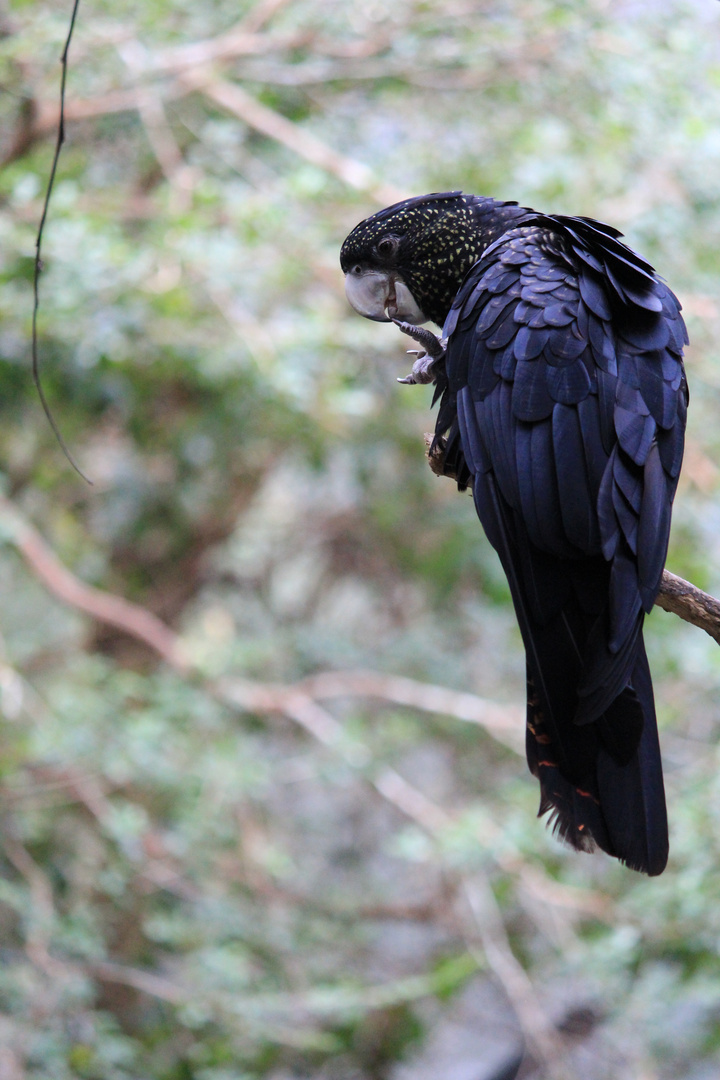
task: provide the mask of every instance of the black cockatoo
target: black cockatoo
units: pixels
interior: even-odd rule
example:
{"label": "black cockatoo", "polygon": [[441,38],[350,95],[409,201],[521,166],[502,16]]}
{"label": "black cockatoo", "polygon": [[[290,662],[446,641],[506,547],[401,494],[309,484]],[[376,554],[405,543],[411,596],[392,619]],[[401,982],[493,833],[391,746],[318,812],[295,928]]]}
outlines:
{"label": "black cockatoo", "polygon": [[[526,744],[528,764],[541,786],[540,814],[549,811],[558,835],[579,850],[601,849],[639,871],[655,876],[664,870],[668,854],[667,816],[651,679],[643,641],[643,621],[658,592],[667,551],[671,510],[682,458],[688,395],[681,354],[688,340],[678,300],[645,260],[619,241],[620,232],[591,218],[549,215],[490,198],[447,191],[405,200],[369,217],[352,230],[341,250],[348,300],[361,315],[377,321],[393,321],[429,346],[405,382],[436,382],[435,400],[441,400],[432,453],[463,488],[471,485],[478,516],[505,569],[526,650],[528,695]],[[442,343],[418,325],[430,320],[442,327]]]}

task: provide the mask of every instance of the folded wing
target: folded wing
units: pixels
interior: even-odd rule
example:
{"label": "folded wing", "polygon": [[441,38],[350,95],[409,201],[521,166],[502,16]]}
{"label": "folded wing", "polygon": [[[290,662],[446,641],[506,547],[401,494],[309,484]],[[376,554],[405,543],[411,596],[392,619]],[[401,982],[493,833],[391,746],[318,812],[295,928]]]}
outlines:
{"label": "folded wing", "polygon": [[618,232],[589,219],[536,216],[493,244],[466,277],[443,330],[449,339],[437,433],[446,440],[446,463],[462,480],[472,480],[476,509],[507,574],[528,657],[528,763],[541,782],[541,813],[550,810],[561,836],[580,849],[597,845],[637,869],[659,874],[667,860],[667,824],[652,689],[642,638],[643,618],[657,595],[667,550],[671,507],[681,465],[687,398],[681,351],[687,339],[678,301],[645,261],[617,240]]}

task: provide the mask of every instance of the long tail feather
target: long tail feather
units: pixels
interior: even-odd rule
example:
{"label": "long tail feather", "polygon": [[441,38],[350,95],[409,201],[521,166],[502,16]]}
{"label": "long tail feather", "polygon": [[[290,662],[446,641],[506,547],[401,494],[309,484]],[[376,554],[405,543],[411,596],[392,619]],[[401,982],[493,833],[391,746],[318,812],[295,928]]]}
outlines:
{"label": "long tail feather", "polygon": [[[657,876],[665,868],[668,854],[668,834],[661,761],[651,679],[643,641],[641,614],[628,644],[629,658],[622,661],[628,676],[599,715],[588,721],[579,708],[578,692],[592,659],[599,621],[610,616],[598,609],[607,593],[610,566],[599,557],[593,585],[591,564],[584,562],[582,587],[573,588],[573,577],[579,565],[536,551],[516,522],[508,528],[511,512],[501,499],[490,475],[477,474],[473,483],[476,506],[506,570],[527,655],[528,693],[526,748],[529,768],[541,785],[540,814],[550,813],[549,822],[558,835],[578,850],[591,851],[596,846],[638,871]],[[539,581],[546,586],[542,596],[536,595]]]}

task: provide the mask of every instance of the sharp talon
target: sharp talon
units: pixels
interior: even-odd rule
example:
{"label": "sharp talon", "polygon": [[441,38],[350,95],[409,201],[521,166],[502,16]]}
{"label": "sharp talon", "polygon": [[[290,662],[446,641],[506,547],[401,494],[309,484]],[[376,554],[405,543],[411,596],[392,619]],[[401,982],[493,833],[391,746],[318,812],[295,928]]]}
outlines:
{"label": "sharp talon", "polygon": [[401,384],[410,385],[415,385],[416,381],[412,374],[410,374],[402,378],[397,378],[397,382]]}
{"label": "sharp talon", "polygon": [[436,361],[443,360],[445,356],[445,347],[443,342],[435,334],[423,327],[418,327],[412,324],[396,319],[391,320],[397,326],[400,331],[416,340],[425,350],[424,354]]}

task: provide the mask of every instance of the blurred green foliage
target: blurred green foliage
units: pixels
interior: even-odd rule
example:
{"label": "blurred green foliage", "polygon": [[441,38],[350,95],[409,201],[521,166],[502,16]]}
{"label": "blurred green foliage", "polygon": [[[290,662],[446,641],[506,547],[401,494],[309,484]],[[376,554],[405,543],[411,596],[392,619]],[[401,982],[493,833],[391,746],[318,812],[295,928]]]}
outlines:
{"label": "blurred green foliage", "polygon": [[[187,3],[182,0],[81,4],[68,81],[68,132],[44,243],[40,320],[43,381],[60,427],[94,486],[87,488],[66,463],[43,416],[30,378],[29,340],[35,234],[54,143],[59,64],[71,4],[12,0],[0,10],[0,438],[3,489],[80,579],[140,603],[178,629],[199,672],[284,684],[323,670],[363,668],[415,677],[519,707],[525,666],[504,580],[467,499],[427,470],[421,433],[432,428],[428,391],[395,385],[407,362],[396,330],[362,322],[347,309],[337,260],[340,241],[390,187],[401,194],[457,188],[612,221],[660,269],[683,300],[691,335],[689,453],[676,504],[669,567],[711,591],[720,589],[720,364],[714,350],[720,327],[720,14],[716,4],[661,0],[438,0]],[[348,733],[345,755],[313,739],[289,718],[235,709],[164,666],[140,643],[58,604],[21,561],[2,521],[0,703],[0,1076],[162,1080],[419,1080],[432,1031],[487,965],[457,916],[463,884],[480,871],[492,880],[510,942],[556,1023],[582,1006],[593,1020],[568,1049],[576,1076],[619,1080],[715,1076],[720,1065],[720,798],[718,775],[720,654],[711,639],[669,615],[653,614],[647,632],[661,723],[671,823],[671,864],[661,879],[646,881],[604,858],[570,854],[534,819],[537,791],[520,755],[455,717],[349,698],[332,706]],[[432,840],[378,793],[372,782],[390,766],[452,817]],[[219,83],[241,88],[270,112],[272,131],[251,126],[212,96]],[[313,139],[336,152],[319,164]]]}

